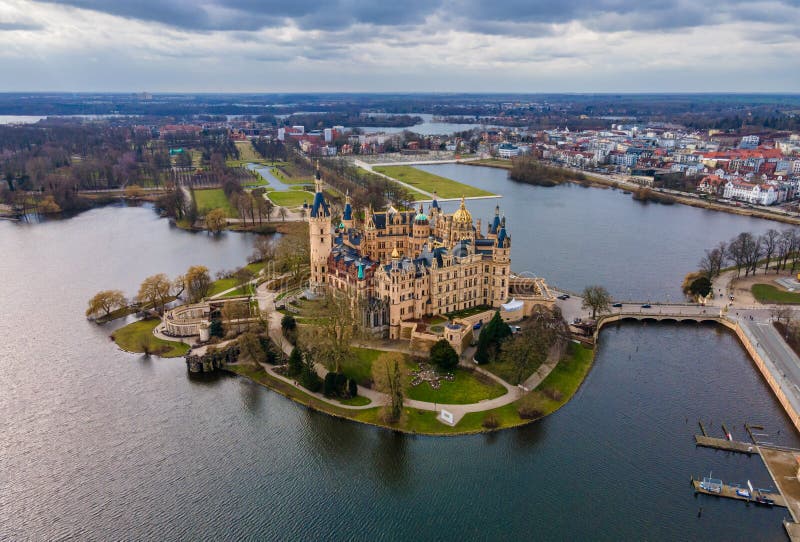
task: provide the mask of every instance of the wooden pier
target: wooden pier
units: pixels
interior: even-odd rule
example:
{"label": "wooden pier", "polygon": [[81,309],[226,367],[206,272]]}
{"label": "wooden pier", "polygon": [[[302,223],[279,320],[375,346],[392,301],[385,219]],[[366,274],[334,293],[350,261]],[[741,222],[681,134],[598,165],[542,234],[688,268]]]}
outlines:
{"label": "wooden pier", "polygon": [[736,441],[730,441],[726,439],[711,437],[703,435],[695,435],[696,445],[711,448],[727,451],[743,453],[750,455],[757,454],[759,453],[758,447],[754,444]]}
{"label": "wooden pier", "polygon": [[[755,503],[754,496],[747,497],[736,494],[736,490],[741,488],[737,486],[732,486],[725,484],[722,485],[720,493],[709,491],[700,487],[701,480],[692,480],[692,482],[695,492],[709,495],[740,500]],[[765,497],[774,501],[774,506],[787,507],[786,501],[780,493],[774,492],[765,492],[756,490],[758,495]]]}

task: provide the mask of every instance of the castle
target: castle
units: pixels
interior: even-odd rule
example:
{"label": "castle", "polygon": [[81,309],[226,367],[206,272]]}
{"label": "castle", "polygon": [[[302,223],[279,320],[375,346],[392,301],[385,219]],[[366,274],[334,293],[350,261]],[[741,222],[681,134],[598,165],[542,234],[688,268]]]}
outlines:
{"label": "castle", "polygon": [[383,211],[363,209],[363,219],[357,220],[348,195],[339,225],[333,228],[331,210],[323,195],[321,177],[317,172],[315,197],[309,211],[310,255],[310,289],[319,292],[331,287],[345,292],[361,303],[362,323],[369,329],[386,332],[391,339],[400,338],[402,323],[483,306],[498,308],[508,300],[511,286],[510,257],[511,238],[498,208],[484,235],[479,218],[475,223],[462,198],[459,209],[448,215],[440,208],[435,194],[426,214],[421,204],[417,211],[399,211],[391,206]]}

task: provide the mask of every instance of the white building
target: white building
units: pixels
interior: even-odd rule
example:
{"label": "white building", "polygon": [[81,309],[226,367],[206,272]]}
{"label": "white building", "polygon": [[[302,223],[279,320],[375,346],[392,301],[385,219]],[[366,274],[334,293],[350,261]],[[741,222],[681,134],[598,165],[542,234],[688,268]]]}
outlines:
{"label": "white building", "polygon": [[729,181],[725,186],[723,198],[737,200],[759,205],[771,205],[777,202],[778,196],[774,186],[767,184],[757,184],[738,181]]}
{"label": "white building", "polygon": [[498,148],[498,154],[500,158],[510,159],[510,158],[518,156],[521,154],[521,149],[518,147],[509,143],[502,143]]}

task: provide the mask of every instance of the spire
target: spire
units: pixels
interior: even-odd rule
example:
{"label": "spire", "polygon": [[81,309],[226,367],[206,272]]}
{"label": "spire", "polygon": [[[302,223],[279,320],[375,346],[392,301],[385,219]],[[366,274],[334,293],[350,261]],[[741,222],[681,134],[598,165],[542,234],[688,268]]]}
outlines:
{"label": "spire", "polygon": [[489,225],[488,232],[493,234],[497,234],[500,226],[500,208],[498,203],[495,209],[495,215],[493,221]]}
{"label": "spire", "polygon": [[439,208],[438,201],[438,196],[436,191],[434,191],[432,195],[432,202],[431,207],[435,209],[437,209]]}
{"label": "spire", "polygon": [[343,220],[348,221],[352,220],[352,209],[350,197],[349,192],[349,188],[346,195],[346,201],[345,206],[343,212]]}
{"label": "spire", "polygon": [[319,160],[316,161],[315,183],[316,189],[316,193],[321,193],[322,191],[322,181]]}

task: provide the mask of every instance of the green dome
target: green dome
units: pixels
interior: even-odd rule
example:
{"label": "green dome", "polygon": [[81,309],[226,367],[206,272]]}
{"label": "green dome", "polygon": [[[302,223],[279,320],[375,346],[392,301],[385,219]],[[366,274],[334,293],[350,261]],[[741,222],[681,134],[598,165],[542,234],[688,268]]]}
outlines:
{"label": "green dome", "polygon": [[415,220],[417,222],[426,222],[428,221],[428,217],[427,215],[423,213],[420,213],[416,215]]}

